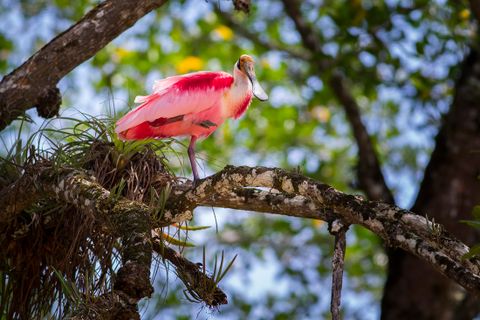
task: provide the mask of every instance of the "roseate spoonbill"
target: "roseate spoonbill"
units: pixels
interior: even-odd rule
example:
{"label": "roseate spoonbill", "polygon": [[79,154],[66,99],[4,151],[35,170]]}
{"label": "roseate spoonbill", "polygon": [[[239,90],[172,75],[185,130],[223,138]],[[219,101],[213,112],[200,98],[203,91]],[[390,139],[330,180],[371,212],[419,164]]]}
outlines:
{"label": "roseate spoonbill", "polygon": [[257,81],[254,69],[254,61],[249,55],[242,55],[234,65],[233,76],[225,72],[212,72],[204,71],[169,77],[155,82],[153,89],[153,93],[147,96],[137,96],[134,101],[141,104],[117,121],[115,131],[122,140],[133,140],[151,138],[163,138],[177,136],[191,136],[188,153],[195,182],[199,179],[195,158],[195,144],[198,138],[206,138],[214,131],[228,118],[239,118],[248,108],[252,100],[253,95],[261,101],[267,100],[268,96]]}

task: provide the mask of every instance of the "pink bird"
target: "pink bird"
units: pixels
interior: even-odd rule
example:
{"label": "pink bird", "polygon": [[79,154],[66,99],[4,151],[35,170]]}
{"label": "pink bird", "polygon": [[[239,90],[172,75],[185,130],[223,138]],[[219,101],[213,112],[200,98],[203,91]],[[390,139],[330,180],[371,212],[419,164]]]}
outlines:
{"label": "pink bird", "polygon": [[190,136],[191,140],[188,148],[188,153],[195,182],[199,179],[195,158],[195,144],[198,138],[206,138],[213,132],[228,118],[239,118],[248,108],[252,100],[253,95],[261,101],[267,100],[268,96],[257,81],[254,69],[254,61],[249,55],[242,55],[234,65],[233,76],[225,72],[212,72],[204,71],[169,77],[155,82],[152,94],[147,96],[137,96],[134,101],[141,104],[117,121],[115,131],[122,140],[135,140],[151,138],[162,138],[178,136]]}

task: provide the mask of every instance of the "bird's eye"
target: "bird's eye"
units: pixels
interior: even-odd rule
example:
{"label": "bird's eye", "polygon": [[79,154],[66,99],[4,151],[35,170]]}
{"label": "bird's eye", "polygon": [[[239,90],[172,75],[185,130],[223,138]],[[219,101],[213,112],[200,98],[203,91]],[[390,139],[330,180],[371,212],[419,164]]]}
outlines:
{"label": "bird's eye", "polygon": [[241,70],[240,65],[240,61],[238,61],[236,65],[239,70]]}

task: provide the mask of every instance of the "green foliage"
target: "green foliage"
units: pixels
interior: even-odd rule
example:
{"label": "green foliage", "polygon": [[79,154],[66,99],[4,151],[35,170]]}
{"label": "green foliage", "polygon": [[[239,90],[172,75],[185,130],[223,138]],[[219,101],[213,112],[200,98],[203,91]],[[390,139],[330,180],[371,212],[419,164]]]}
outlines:
{"label": "green foliage", "polygon": [[[17,312],[23,317],[41,318],[53,312],[60,318],[75,312],[87,316],[101,311],[102,299],[113,299],[113,295],[104,295],[112,290],[110,279],[115,270],[120,266],[120,255],[122,244],[108,222],[103,225],[105,217],[95,216],[74,206],[58,202],[53,201],[40,201],[8,223],[0,226],[1,231],[7,236],[0,239],[2,273],[0,301],[0,315],[10,317]],[[174,178],[168,170],[165,152],[176,152],[171,145],[174,140],[164,141],[121,141],[114,132],[112,119],[95,117],[83,114],[83,119],[62,117],[46,122],[40,129],[24,139],[21,126],[16,139],[0,163],[0,172],[5,173],[1,182],[6,186],[13,182],[26,172],[41,166],[59,170],[78,169],[94,177],[97,182],[110,191],[109,197],[113,202],[123,198],[145,202],[152,210],[152,216],[161,216],[171,190],[170,183]],[[186,248],[196,246],[187,239],[190,232],[208,229],[208,226],[175,225],[165,230],[156,229],[160,243]],[[211,284],[205,284],[204,293],[214,295],[220,282],[232,267],[236,257],[226,263],[223,250],[219,259],[215,254]],[[186,294],[192,302],[204,302],[195,289],[187,286]],[[32,248],[37,253],[26,255],[17,247],[36,241]],[[22,259],[29,259],[26,273],[16,273],[19,263],[23,265]],[[28,305],[18,301],[31,301]],[[47,251],[52,247],[57,248],[52,252]],[[203,270],[204,276],[207,270],[204,264]],[[63,128],[55,127],[59,122]],[[54,236],[49,236],[53,229]],[[30,289],[21,291],[26,286]],[[70,224],[65,222],[75,220]]]}
{"label": "green foliage", "polygon": [[[4,236],[0,238],[1,291],[0,298],[0,317],[12,318],[16,314],[23,318],[42,318],[52,313],[60,319],[75,310],[91,311],[90,306],[95,304],[94,298],[112,290],[110,278],[120,264],[121,243],[109,224],[104,224],[105,217],[95,216],[72,205],[42,199],[0,226],[0,231]],[[133,143],[120,141],[114,133],[112,119],[93,117],[84,114],[82,119],[64,117],[45,122],[40,129],[29,136],[23,134],[23,122],[12,146],[0,160],[1,187],[7,186],[25,173],[46,168],[56,170],[78,169],[95,177],[96,181],[111,191],[110,196],[113,200],[124,197],[149,203],[146,196],[154,185],[153,179],[173,178],[164,164],[165,154],[171,148],[168,142],[152,143]],[[162,211],[169,191],[168,187],[157,188],[152,210]],[[55,122],[62,127],[54,129]]]}
{"label": "green foliage", "polygon": [[[476,205],[473,210],[472,212],[473,220],[462,220],[461,222],[466,224],[471,227],[476,229],[480,229],[480,205]],[[480,255],[480,244],[476,244],[470,248],[469,252],[462,257],[465,259],[470,259],[474,257],[476,257]]]}
{"label": "green foliage", "polygon": [[472,227],[480,229],[480,205],[476,205],[472,211],[472,215],[474,219],[475,220],[463,220],[462,222]]}
{"label": "green foliage", "polygon": [[[204,292],[208,292],[213,295],[220,282],[227,274],[232,267],[238,255],[235,255],[224,267],[224,263],[225,255],[223,250],[220,255],[220,261],[218,261],[218,257],[216,253],[214,256],[213,268],[213,272],[211,275],[207,275],[206,253],[206,249],[207,248],[203,247],[203,251],[201,269],[204,276],[210,276],[213,281],[210,285],[205,282],[200,286]],[[197,292],[198,288],[196,290],[187,286],[187,289],[183,291],[185,298],[189,301],[195,303],[201,303],[203,299]]]}
{"label": "green foliage", "polygon": [[461,258],[466,259],[470,259],[472,258],[480,255],[480,244],[479,244],[472,246],[467,254],[466,254]]}
{"label": "green foliage", "polygon": [[[389,182],[402,206],[411,203],[432,146],[432,137],[450,101],[455,76],[468,44],[475,41],[471,14],[465,1],[318,1],[314,0],[302,1],[302,14],[315,31],[315,37],[325,54],[314,59],[326,59],[332,66],[321,74],[310,61],[290,56],[288,51],[305,52],[300,39],[279,0],[254,1],[250,14],[232,13],[229,1],[170,1],[168,5],[149,15],[99,53],[84,66],[88,70],[86,84],[73,76],[66,80],[72,90],[63,91],[65,109],[73,104],[91,109],[91,101],[82,101],[83,86],[92,87],[98,96],[106,92],[122,99],[122,105],[133,105],[133,96],[149,93],[153,80],[175,74],[200,69],[230,71],[241,53],[249,53],[255,56],[257,76],[271,98],[266,104],[255,100],[242,120],[227,122],[211,137],[199,144],[202,158],[211,170],[216,170],[228,163],[279,166],[295,169],[347,192],[357,192],[355,172],[357,153],[354,140],[343,110],[328,84],[333,71],[343,71],[358,103]],[[242,215],[242,219],[228,218],[217,235],[210,233],[210,238],[219,240],[219,251],[242,247],[237,263],[243,266],[231,272],[237,277],[250,271],[248,267],[265,261],[280,266],[277,277],[289,283],[290,289],[283,292],[269,292],[254,300],[244,293],[245,289],[231,288],[231,303],[218,317],[281,319],[286,317],[307,318],[327,311],[326,304],[317,292],[328,292],[331,250],[330,238],[325,229],[310,221]],[[185,149],[172,140],[124,143],[118,140],[110,127],[102,127],[103,120],[90,119],[87,124],[71,117],[72,129],[56,128],[41,131],[34,148],[44,153],[60,139],[68,143],[56,146],[58,164],[81,167],[85,161],[83,155],[95,138],[115,145],[110,158],[120,168],[148,144],[163,158],[169,169],[180,172]],[[377,238],[359,227],[349,233],[347,253],[347,295],[356,293],[363,303],[348,305],[345,318],[355,318],[364,308],[377,315],[370,305],[378,303],[385,265],[383,250]],[[73,2],[59,1],[20,1],[24,26],[51,9],[53,21],[74,21],[95,3],[87,0]],[[49,38],[46,34],[55,32],[58,26],[41,34],[33,33],[31,45],[20,45],[20,37],[10,34],[7,29],[0,31],[0,72],[7,72],[18,64],[17,57],[29,55]],[[28,158],[30,148],[25,146],[26,137],[19,134],[5,151],[12,163],[0,169],[0,185],[12,180],[20,173],[18,166]],[[152,306],[171,318],[191,318],[197,312],[170,290]],[[252,39],[215,11],[219,9],[258,39]],[[0,14],[6,15],[9,3],[4,2]],[[280,49],[265,48],[261,42],[273,44]],[[467,223],[476,227],[480,226],[476,219]],[[116,182],[118,194],[124,189]],[[266,308],[271,314],[262,313]],[[155,207],[161,210],[161,202]]]}
{"label": "green foliage", "polygon": [[73,304],[74,309],[79,307],[84,301],[83,295],[82,294],[74,282],[70,281],[62,275],[63,274],[54,268],[52,268],[55,275],[60,283],[61,286],[66,298],[69,302]]}

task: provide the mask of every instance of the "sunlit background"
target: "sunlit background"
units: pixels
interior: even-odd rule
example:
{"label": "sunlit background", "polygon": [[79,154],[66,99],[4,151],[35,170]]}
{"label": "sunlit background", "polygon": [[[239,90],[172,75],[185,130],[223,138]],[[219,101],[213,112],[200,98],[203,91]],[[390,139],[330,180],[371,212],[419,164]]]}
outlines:
{"label": "sunlit background", "polygon": [[[296,170],[348,193],[358,193],[355,169],[357,148],[343,110],[326,82],[332,71],[342,71],[349,82],[381,160],[388,185],[393,189],[398,205],[406,208],[413,203],[442,115],[450,104],[454,76],[465,53],[465,45],[472,36],[469,11],[453,2],[439,1],[313,1],[302,1],[302,13],[316,31],[319,44],[331,66],[325,74],[319,74],[310,61],[301,58],[304,48],[292,22],[286,14],[280,1],[253,1],[250,14],[235,12],[230,1],[173,1],[148,15],[60,82],[63,99],[62,116],[82,117],[81,112],[92,115],[121,114],[132,108],[134,96],[150,93],[154,80],[168,76],[200,70],[223,70],[229,72],[240,55],[246,53],[255,56],[257,77],[271,97],[268,102],[254,101],[246,114],[240,120],[227,122],[213,135],[198,145],[202,176],[218,171],[227,164],[276,166]],[[330,296],[330,266],[333,241],[322,222],[219,209],[197,208],[193,224],[213,226],[207,230],[188,234],[197,247],[184,249],[184,254],[193,261],[201,261],[203,245],[210,260],[223,251],[228,259],[238,255],[233,268],[221,285],[228,296],[229,304],[214,311],[184,298],[182,283],[158,261],[155,276],[155,295],[142,303],[143,319],[310,319],[328,315]],[[69,1],[1,0],[0,5],[0,73],[7,74],[57,34],[67,28],[98,2],[86,0]],[[348,233],[343,308],[346,319],[377,319],[387,260],[380,240],[365,229],[356,227]],[[175,147],[184,158],[171,157],[170,162],[180,176],[190,177],[185,145],[177,143]],[[21,122],[16,122],[0,134],[3,145],[0,152],[10,148]],[[32,121],[29,129],[32,133],[43,121],[32,108],[28,113]]]}

